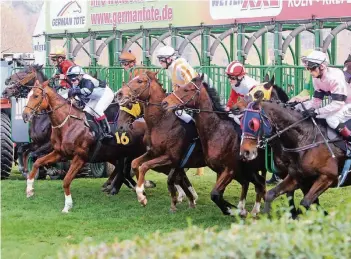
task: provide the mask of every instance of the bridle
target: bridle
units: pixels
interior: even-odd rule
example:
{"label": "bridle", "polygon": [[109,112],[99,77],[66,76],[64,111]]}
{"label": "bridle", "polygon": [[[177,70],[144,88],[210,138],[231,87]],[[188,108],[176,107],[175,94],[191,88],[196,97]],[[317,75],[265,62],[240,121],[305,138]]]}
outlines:
{"label": "bridle", "polygon": [[192,102],[193,100],[194,102],[194,106],[196,101],[196,99],[194,99],[200,95],[200,87],[198,87],[193,81],[189,82],[194,85],[196,89],[194,95],[187,101],[186,102],[175,93],[175,91],[174,91],[170,94],[173,95],[178,99],[181,104],[176,107],[179,107],[181,106],[186,107],[186,105]]}
{"label": "bridle", "polygon": [[131,88],[130,83],[133,81],[138,79],[140,77],[138,76],[137,76],[130,80],[128,84],[127,82],[126,85],[132,93],[131,96],[131,101],[133,102],[137,101],[142,102],[146,102],[138,98],[147,90],[149,90],[149,93],[146,99],[146,101],[147,103],[149,99],[151,94],[151,78],[150,78],[146,75],[148,79],[145,87],[143,88],[138,92],[135,90]]}

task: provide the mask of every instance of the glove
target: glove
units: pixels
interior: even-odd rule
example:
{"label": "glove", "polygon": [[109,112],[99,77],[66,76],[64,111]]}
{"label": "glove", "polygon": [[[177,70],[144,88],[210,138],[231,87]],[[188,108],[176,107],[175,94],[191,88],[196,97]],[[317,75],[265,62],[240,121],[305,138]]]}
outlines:
{"label": "glove", "polygon": [[316,117],[317,115],[317,114],[314,108],[310,108],[310,109],[303,111],[302,114],[304,117]]}
{"label": "glove", "polygon": [[68,97],[71,98],[77,95],[80,95],[81,93],[80,88],[77,88],[73,87],[75,88],[70,88],[68,93]]}

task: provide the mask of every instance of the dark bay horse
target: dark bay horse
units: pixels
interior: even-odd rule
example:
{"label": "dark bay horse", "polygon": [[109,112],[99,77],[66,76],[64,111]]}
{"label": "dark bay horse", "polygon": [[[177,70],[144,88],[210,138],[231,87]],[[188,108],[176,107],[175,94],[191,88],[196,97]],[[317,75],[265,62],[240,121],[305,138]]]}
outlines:
{"label": "dark bay horse", "polygon": [[[242,162],[239,157],[240,139],[241,132],[238,124],[231,119],[220,104],[220,100],[216,90],[203,82],[203,76],[195,78],[185,86],[178,89],[163,100],[162,105],[164,109],[185,109],[189,108],[194,111],[194,118],[197,129],[203,148],[207,165],[218,174],[217,182],[211,193],[211,198],[222,210],[223,214],[233,214],[232,206],[223,199],[223,196],[226,186],[234,179],[241,184],[242,190],[238,207],[240,210],[239,215],[246,216],[245,202],[250,181],[254,184],[257,195],[255,204],[252,211],[252,215],[255,216],[260,212],[260,203],[265,194],[265,178],[266,172],[264,154],[250,163]],[[262,176],[257,173],[262,171]]]}
{"label": "dark bay horse", "polygon": [[[145,175],[148,170],[159,167],[176,168],[168,176],[168,183],[172,181],[185,173],[183,168],[194,168],[203,167],[205,163],[201,146],[197,139],[194,125],[185,123],[176,117],[174,113],[168,113],[163,110],[161,106],[161,102],[166,96],[165,91],[156,78],[156,73],[147,71],[139,75],[126,84],[118,91],[117,96],[120,105],[124,105],[127,103],[139,102],[144,103],[144,117],[147,127],[145,138],[148,148],[147,152],[132,162],[132,168],[136,175],[138,180],[136,189],[138,197],[138,201],[145,206],[147,202],[144,192],[144,185]],[[177,201],[175,188],[169,188],[172,197],[171,210],[176,210],[176,203]],[[193,194],[193,189],[184,190],[188,197]],[[190,207],[195,207],[195,200],[190,200]],[[187,152],[190,145],[194,148],[192,152]]]}
{"label": "dark bay horse", "polygon": [[[38,111],[45,110],[49,115],[52,126],[51,142],[54,150],[49,154],[40,158],[34,163],[33,168],[27,180],[27,197],[33,196],[34,192],[33,185],[36,172],[40,166],[56,162],[63,158],[72,160],[70,167],[63,181],[63,185],[65,196],[65,206],[62,212],[67,212],[72,208],[73,204],[70,188],[71,183],[80,168],[87,162],[109,162],[113,164],[120,158],[130,157],[135,154],[135,146],[131,147],[127,146],[129,142],[122,135],[117,141],[117,134],[115,139],[111,139],[107,140],[102,143],[97,141],[97,137],[93,134],[88,126],[87,118],[84,113],[54,91],[52,88],[48,87],[48,82],[44,82],[41,86],[37,81],[31,94],[27,105],[23,112],[23,117],[24,121],[29,121]],[[183,189],[189,188],[182,181],[180,184]],[[143,138],[139,138],[140,145],[144,145]],[[95,147],[100,146],[98,150]]]}
{"label": "dark bay horse", "polygon": [[[303,117],[301,113],[276,102],[268,102],[262,101],[263,95],[258,94],[255,102],[250,103],[244,114],[242,122],[243,136],[240,151],[245,160],[250,160],[255,159],[257,155],[257,147],[267,142],[272,146],[275,161],[278,167],[280,165],[287,169],[287,175],[284,180],[275,187],[267,192],[265,199],[265,212],[269,212],[271,208],[271,202],[280,195],[300,189],[304,192],[304,197],[300,204],[307,209],[314,203],[318,201],[318,197],[329,188],[337,186],[338,180],[338,174],[342,169],[346,158],[345,153],[342,149],[331,143],[329,144],[336,158],[332,157],[321,135],[310,119]],[[324,136],[327,136],[327,130],[326,123],[319,121],[318,124]],[[350,185],[351,181],[350,176],[346,182],[345,186]],[[344,142],[339,137],[337,142]]]}
{"label": "dark bay horse", "polygon": [[[26,176],[28,172],[28,156],[31,156],[34,160],[39,157],[52,151],[52,147],[50,141],[51,129],[51,125],[49,117],[47,114],[39,114],[33,118],[29,130],[29,135],[31,139],[31,143],[21,145],[18,149],[18,157],[20,170]],[[19,98],[26,98],[30,90],[29,86],[35,85],[34,84],[37,79],[41,83],[47,80],[47,78],[42,71],[42,66],[38,65],[33,65],[24,68],[10,76],[4,83],[9,86],[2,93],[4,97],[8,98],[12,97]]]}

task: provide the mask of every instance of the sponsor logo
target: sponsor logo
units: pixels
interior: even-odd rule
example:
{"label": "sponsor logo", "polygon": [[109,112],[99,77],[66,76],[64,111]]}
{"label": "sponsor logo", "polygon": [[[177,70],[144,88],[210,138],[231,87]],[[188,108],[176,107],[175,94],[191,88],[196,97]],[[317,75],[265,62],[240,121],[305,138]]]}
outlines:
{"label": "sponsor logo", "polygon": [[64,29],[77,28],[82,28],[86,26],[87,21],[86,17],[87,11],[87,0],[64,0],[62,1],[54,1],[50,2],[50,18],[51,28],[60,30]]}
{"label": "sponsor logo", "polygon": [[210,8],[210,13],[211,17],[215,20],[226,19],[253,18],[276,16],[281,13],[283,4],[283,0],[209,0]]}

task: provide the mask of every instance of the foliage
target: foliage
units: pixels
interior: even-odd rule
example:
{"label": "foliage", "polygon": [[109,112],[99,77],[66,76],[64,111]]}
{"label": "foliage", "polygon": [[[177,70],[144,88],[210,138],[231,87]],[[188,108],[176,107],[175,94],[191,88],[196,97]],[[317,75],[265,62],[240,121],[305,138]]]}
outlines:
{"label": "foliage", "polygon": [[167,234],[161,234],[157,232],[144,238],[136,238],[132,241],[115,242],[111,244],[103,243],[96,245],[86,242],[60,253],[60,258],[162,258],[351,258],[351,214],[351,204],[347,203],[346,207],[339,208],[326,217],[322,211],[311,211],[297,220],[290,219],[288,213],[279,218],[274,216],[272,220],[265,217],[258,220],[250,220],[251,225],[241,220],[238,224],[232,224],[230,229],[217,232],[213,229],[203,229],[192,226],[183,231],[178,231]]}
{"label": "foliage", "polygon": [[[62,181],[39,180],[34,183],[35,196],[28,200],[25,195],[25,182],[19,174],[12,175],[10,180],[1,181],[1,258],[57,258],[57,252],[61,250],[61,257],[80,258],[92,258],[90,251],[105,247],[109,251],[116,255],[116,248],[121,249],[121,253],[148,254],[151,259],[157,247],[156,242],[160,246],[158,252],[167,253],[165,258],[201,257],[201,253],[206,253],[210,258],[213,254],[230,257],[230,250],[237,255],[244,255],[248,258],[252,257],[255,250],[269,249],[266,254],[287,251],[287,258],[296,250],[297,256],[305,251],[296,248],[300,243],[307,242],[301,249],[308,249],[312,242],[312,238],[319,238],[310,250],[323,252],[328,249],[334,254],[347,253],[346,249],[340,249],[342,235],[350,236],[350,206],[346,206],[351,191],[350,187],[329,190],[321,196],[320,203],[331,215],[325,218],[320,216],[314,225],[312,221],[291,221],[283,217],[287,203],[285,199],[277,199],[274,203],[277,213],[272,223],[263,217],[256,221],[248,219],[244,221],[240,219],[222,215],[220,211],[210,199],[210,193],[217,176],[207,168],[203,177],[193,176],[194,170],[187,173],[199,196],[196,209],[189,209],[186,200],[179,204],[177,213],[169,213],[170,201],[166,184],[167,180],[166,175],[149,172],[146,179],[156,181],[157,187],[153,189],[147,189],[148,205],[144,208],[138,204],[135,193],[123,186],[118,196],[108,196],[101,192],[101,186],[105,179],[74,179],[71,190],[74,204],[72,212],[66,216],[61,213],[64,203]],[[239,184],[235,182],[229,185],[225,193],[225,199],[234,204],[238,204],[240,193]],[[250,211],[255,201],[254,189],[251,185],[245,207]],[[313,230],[320,228],[320,239],[315,230],[308,240],[299,224],[303,224]],[[92,245],[79,256],[80,249],[88,245]],[[297,204],[301,199],[301,193],[297,191],[296,200]],[[88,238],[89,242],[79,244]],[[184,242],[183,237],[191,241]],[[107,258],[100,252],[101,258]],[[210,253],[210,246],[215,250]],[[328,239],[332,242],[323,242]],[[336,209],[336,204],[341,204]]]}

